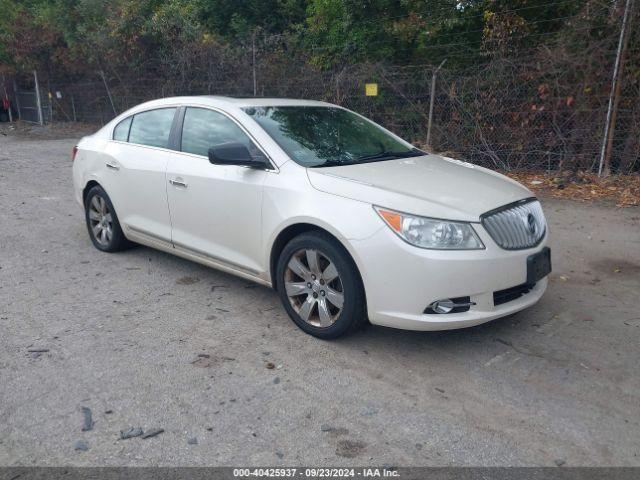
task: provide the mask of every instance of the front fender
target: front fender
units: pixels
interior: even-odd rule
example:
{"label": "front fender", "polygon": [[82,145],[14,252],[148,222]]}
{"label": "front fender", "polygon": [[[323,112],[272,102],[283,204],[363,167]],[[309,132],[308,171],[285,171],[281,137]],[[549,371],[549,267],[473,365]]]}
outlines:
{"label": "front fender", "polygon": [[318,191],[309,186],[304,192],[291,190],[277,189],[277,193],[266,185],[263,200],[264,262],[267,279],[271,281],[271,255],[275,244],[280,234],[290,227],[296,225],[311,225],[326,231],[336,238],[345,248],[354,260],[357,266],[361,271],[361,258],[353,247],[352,241],[363,240],[372,236],[382,228],[386,228],[370,203],[353,200]]}

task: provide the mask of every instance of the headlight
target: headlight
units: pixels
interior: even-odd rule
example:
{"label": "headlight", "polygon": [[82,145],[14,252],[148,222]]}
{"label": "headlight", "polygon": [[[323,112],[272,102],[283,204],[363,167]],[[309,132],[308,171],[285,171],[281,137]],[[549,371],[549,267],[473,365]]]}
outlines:
{"label": "headlight", "polygon": [[459,222],[415,216],[378,207],[374,208],[389,227],[408,243],[421,248],[432,249],[449,249],[462,250],[481,249],[485,248],[472,226],[468,223]]}

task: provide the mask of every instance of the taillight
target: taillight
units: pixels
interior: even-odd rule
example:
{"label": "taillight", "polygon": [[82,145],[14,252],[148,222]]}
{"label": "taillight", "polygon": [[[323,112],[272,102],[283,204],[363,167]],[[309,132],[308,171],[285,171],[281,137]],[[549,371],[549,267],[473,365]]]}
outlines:
{"label": "taillight", "polygon": [[78,147],[76,146],[74,146],[72,150],[72,156],[71,154],[72,162],[75,160],[78,150]]}

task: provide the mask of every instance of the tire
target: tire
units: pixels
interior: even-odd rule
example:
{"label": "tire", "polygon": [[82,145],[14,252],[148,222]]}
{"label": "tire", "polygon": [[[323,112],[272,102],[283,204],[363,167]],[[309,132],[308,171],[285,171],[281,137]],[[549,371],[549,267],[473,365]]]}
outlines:
{"label": "tire", "polygon": [[314,231],[301,234],[290,241],[282,251],[278,260],[276,275],[277,290],[285,310],[297,326],[310,335],[323,339],[332,339],[356,330],[366,322],[366,303],[364,290],[361,278],[354,262],[343,246],[331,236],[321,231]]}
{"label": "tire", "polygon": [[90,189],[85,198],[85,219],[89,235],[94,246],[101,251],[110,253],[124,250],[128,248],[132,245],[126,238],[121,228],[116,212],[110,199],[102,187],[96,185]]}

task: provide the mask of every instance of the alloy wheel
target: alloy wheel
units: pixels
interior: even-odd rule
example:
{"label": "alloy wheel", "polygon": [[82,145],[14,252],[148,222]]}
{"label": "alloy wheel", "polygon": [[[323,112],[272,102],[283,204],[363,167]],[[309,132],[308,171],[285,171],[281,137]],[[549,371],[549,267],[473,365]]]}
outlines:
{"label": "alloy wheel", "polygon": [[103,246],[108,246],[112,239],[113,235],[113,216],[105,199],[99,195],[94,195],[91,200],[89,207],[89,218],[91,230],[96,241]]}
{"label": "alloy wheel", "polygon": [[302,320],[316,327],[326,328],[334,324],[343,308],[344,300],[344,294],[343,285],[338,271],[335,265],[325,254],[315,249],[303,249],[294,253],[288,262],[285,272],[284,284],[286,293],[293,308]]}

